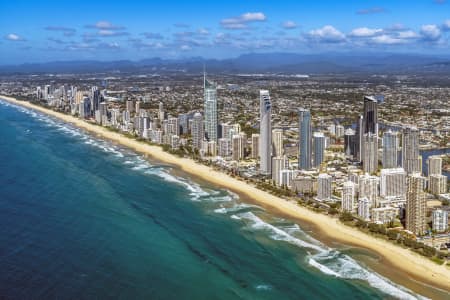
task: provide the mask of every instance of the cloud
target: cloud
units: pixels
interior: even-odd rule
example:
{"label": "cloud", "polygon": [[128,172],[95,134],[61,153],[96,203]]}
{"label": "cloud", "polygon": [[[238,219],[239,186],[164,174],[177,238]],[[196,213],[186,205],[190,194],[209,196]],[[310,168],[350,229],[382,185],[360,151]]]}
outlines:
{"label": "cloud", "polygon": [[182,28],[189,28],[190,26],[189,24],[183,23],[177,23],[173,24],[175,27]]}
{"label": "cloud", "polygon": [[67,27],[59,26],[48,26],[44,28],[44,29],[48,31],[55,31],[62,32],[64,36],[72,36],[76,33],[76,29]]}
{"label": "cloud", "polygon": [[427,25],[423,25],[421,28],[420,32],[423,40],[433,42],[439,40],[441,36],[441,32],[438,26],[433,24],[429,24]]}
{"label": "cloud", "polygon": [[207,29],[203,28],[199,28],[197,32],[201,35],[209,35],[209,31]]}
{"label": "cloud", "polygon": [[244,29],[248,28],[248,23],[255,22],[262,22],[266,20],[267,18],[264,13],[260,12],[248,12],[236,17],[224,19],[220,22],[221,26],[226,29]]}
{"label": "cloud", "polygon": [[103,37],[110,37],[125,36],[130,34],[128,32],[118,31],[102,29],[97,32],[97,35]]}
{"label": "cloud", "polygon": [[343,42],[345,39],[345,35],[341,32],[332,26],[331,25],[327,25],[319,29],[311,30],[307,35],[307,37],[311,40],[318,42],[329,43],[336,43]]}
{"label": "cloud", "polygon": [[448,1],[446,0],[434,0],[433,2],[436,4],[441,5],[446,3]]}
{"label": "cloud", "polygon": [[149,32],[145,32],[141,34],[143,35],[143,36],[148,39],[158,39],[156,40],[164,39],[164,38],[161,34],[157,33]]}
{"label": "cloud", "polygon": [[382,7],[370,7],[372,8],[362,9],[357,11],[357,14],[364,15],[371,14],[384,13],[387,11]]}
{"label": "cloud", "polygon": [[189,45],[181,45],[180,48],[180,50],[184,51],[188,51],[192,49]]}
{"label": "cloud", "polygon": [[118,50],[120,49],[120,45],[116,42],[111,42],[113,43],[100,43],[97,47],[98,49],[113,50]]}
{"label": "cloud", "polygon": [[376,44],[394,45],[398,44],[402,44],[406,42],[404,39],[397,38],[387,34],[383,34],[378,36],[372,37],[370,41]]}
{"label": "cloud", "polygon": [[23,39],[25,38],[19,36],[19,35],[12,33],[9,34],[4,37],[7,40],[16,42],[21,41],[26,41],[26,39]]}
{"label": "cloud", "polygon": [[382,33],[384,31],[381,29],[373,29],[365,27],[361,27],[352,30],[349,35],[353,37],[370,37],[378,35]]}
{"label": "cloud", "polygon": [[442,30],[446,31],[449,30],[450,30],[450,19],[445,21],[444,22],[442,26]]}
{"label": "cloud", "polygon": [[93,25],[88,25],[84,26],[87,28],[91,28],[103,30],[121,30],[126,28],[122,26],[113,25],[112,23],[111,23],[107,21],[99,21]]}
{"label": "cloud", "polygon": [[48,40],[53,42],[57,44],[66,44],[67,42],[57,38],[49,37]]}
{"label": "cloud", "polygon": [[146,49],[162,49],[167,47],[162,43],[160,42],[156,42],[142,41],[142,40],[137,38],[132,38],[134,39],[129,39],[129,41],[133,47],[139,49],[139,50]]}
{"label": "cloud", "polygon": [[293,29],[297,28],[297,24],[295,22],[291,21],[286,21],[282,23],[282,27],[286,29]]}
{"label": "cloud", "polygon": [[397,33],[397,37],[401,39],[412,39],[420,37],[418,36],[420,35],[411,30],[407,30],[403,31],[398,31]]}

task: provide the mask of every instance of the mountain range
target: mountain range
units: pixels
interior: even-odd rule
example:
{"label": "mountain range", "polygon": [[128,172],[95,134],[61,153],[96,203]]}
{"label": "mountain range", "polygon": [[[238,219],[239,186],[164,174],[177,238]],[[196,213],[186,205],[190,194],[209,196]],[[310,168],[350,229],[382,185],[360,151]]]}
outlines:
{"label": "mountain range", "polygon": [[28,74],[51,73],[93,73],[118,71],[116,72],[153,73],[175,72],[194,73],[202,72],[205,65],[208,72],[237,74],[242,73],[263,73],[270,74],[274,73],[289,74],[331,74],[354,73],[421,74],[450,74],[450,55],[435,56],[415,54],[399,54],[395,53],[373,54],[330,53],[324,54],[267,53],[250,53],[241,55],[235,58],[219,59],[207,59],[200,57],[196,57],[177,59],[150,58],[137,61],[126,60],[108,61],[87,60],[67,61],[58,61],[42,63],[27,63],[16,65],[0,65],[0,74]]}

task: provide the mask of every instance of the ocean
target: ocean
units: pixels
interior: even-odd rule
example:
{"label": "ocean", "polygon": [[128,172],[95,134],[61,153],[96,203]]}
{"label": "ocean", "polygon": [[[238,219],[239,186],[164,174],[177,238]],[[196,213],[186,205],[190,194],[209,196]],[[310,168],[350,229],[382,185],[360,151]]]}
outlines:
{"label": "ocean", "polygon": [[309,232],[291,220],[278,217],[258,206],[242,202],[239,196],[229,191],[199,182],[166,165],[151,161],[130,150],[90,135],[79,129],[39,113],[0,100],[0,298],[13,299],[311,299],[416,299],[422,297],[376,273],[344,251],[330,248],[311,236]]}

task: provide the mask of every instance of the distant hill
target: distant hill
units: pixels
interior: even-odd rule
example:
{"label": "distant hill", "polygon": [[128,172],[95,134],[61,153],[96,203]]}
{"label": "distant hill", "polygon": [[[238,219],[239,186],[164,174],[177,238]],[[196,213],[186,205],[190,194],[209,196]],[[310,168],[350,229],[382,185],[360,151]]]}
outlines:
{"label": "distant hill", "polygon": [[6,65],[0,66],[0,74],[58,73],[84,73],[109,72],[113,71],[142,73],[147,72],[176,72],[197,73],[202,71],[204,64],[209,72],[220,73],[252,73],[319,74],[348,73],[388,73],[396,74],[421,73],[450,74],[450,56],[443,57],[409,54],[344,54],[338,53],[316,54],[274,53],[248,53],[235,58],[225,59],[205,59],[201,57],[195,57],[184,59],[170,59],[152,58],[135,61],[128,60],[110,61],[83,60],[75,61],[59,61],[43,63],[29,63],[17,65]]}

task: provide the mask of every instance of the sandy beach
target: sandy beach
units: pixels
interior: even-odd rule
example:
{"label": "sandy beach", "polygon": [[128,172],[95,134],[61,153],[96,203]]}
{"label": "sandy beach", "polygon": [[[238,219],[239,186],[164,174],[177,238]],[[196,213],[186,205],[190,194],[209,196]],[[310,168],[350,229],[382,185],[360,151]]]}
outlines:
{"label": "sandy beach", "polygon": [[450,291],[450,267],[438,265],[424,257],[383,240],[365,234],[353,228],[341,224],[338,220],[312,211],[258,189],[242,181],[238,180],[204,165],[199,164],[190,159],[175,156],[163,151],[161,147],[149,145],[124,136],[122,134],[110,131],[105,128],[92,124],[72,116],[57,112],[23,101],[18,101],[12,97],[1,96],[1,98],[18,105],[30,108],[55,117],[83,129],[147,155],[159,161],[177,166],[186,173],[200,178],[215,185],[221,186],[236,192],[269,209],[277,211],[292,218],[302,220],[312,224],[328,239],[368,249],[380,255],[381,261],[394,267],[401,271],[405,278],[411,278],[411,286],[404,285],[414,290],[414,280],[442,289]]}

